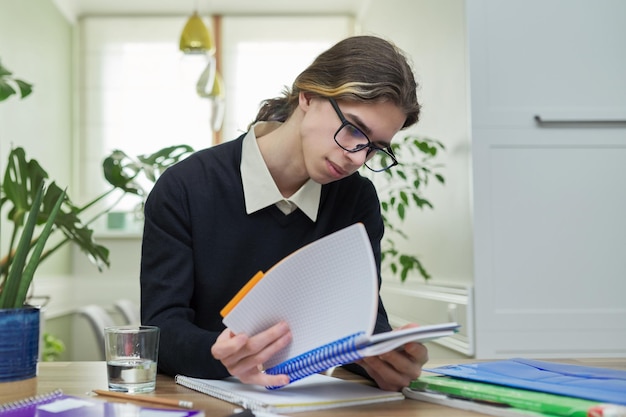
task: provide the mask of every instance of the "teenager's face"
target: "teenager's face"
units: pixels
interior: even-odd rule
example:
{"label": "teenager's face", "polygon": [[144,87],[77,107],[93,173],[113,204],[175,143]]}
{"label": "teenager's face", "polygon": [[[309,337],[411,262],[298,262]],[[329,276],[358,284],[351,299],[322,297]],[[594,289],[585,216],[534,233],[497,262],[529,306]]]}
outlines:
{"label": "teenager's face", "polygon": [[[300,105],[305,112],[301,127],[302,147],[304,163],[310,178],[319,183],[324,184],[349,176],[359,169],[366,162],[367,150],[351,153],[338,146],[334,139],[335,134],[342,124],[341,120],[328,99],[317,97],[308,98],[301,94]],[[400,108],[391,102],[373,102],[367,103],[338,100],[337,104],[341,112],[348,121],[365,133],[372,143],[382,148],[389,146],[392,138],[403,126],[406,116]]]}

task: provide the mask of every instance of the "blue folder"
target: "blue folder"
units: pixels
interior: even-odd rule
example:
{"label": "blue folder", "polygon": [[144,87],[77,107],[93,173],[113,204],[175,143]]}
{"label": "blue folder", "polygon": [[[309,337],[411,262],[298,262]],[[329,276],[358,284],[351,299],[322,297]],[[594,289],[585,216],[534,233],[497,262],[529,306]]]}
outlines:
{"label": "blue folder", "polygon": [[626,405],[626,371],[543,361],[515,358],[509,360],[452,365],[428,369],[424,370],[431,372],[459,378],[555,394],[581,398],[595,401]]}

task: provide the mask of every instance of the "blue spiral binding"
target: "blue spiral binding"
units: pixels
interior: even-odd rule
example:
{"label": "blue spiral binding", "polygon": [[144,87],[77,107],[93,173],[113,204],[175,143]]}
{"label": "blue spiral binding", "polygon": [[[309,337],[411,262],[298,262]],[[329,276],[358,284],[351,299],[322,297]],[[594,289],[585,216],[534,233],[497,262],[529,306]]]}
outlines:
{"label": "blue spiral binding", "polygon": [[[314,349],[265,370],[265,373],[273,375],[284,374],[288,375],[290,379],[290,383],[310,375],[324,371],[332,367],[352,362],[363,358],[357,351],[356,340],[365,332],[359,332]],[[267,389],[274,390],[282,386],[266,386]]]}

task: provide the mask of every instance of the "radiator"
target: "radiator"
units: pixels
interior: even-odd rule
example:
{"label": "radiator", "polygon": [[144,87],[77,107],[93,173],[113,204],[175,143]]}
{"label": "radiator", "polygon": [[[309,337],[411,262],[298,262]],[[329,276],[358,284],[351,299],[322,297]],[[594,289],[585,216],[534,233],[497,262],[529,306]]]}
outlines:
{"label": "radiator", "polygon": [[436,340],[432,342],[440,345],[469,357],[474,357],[473,300],[472,286],[454,285],[436,285],[409,283],[403,283],[392,281],[384,281],[381,294],[392,326],[397,327],[412,322],[424,325],[453,321],[462,325],[455,335]]}

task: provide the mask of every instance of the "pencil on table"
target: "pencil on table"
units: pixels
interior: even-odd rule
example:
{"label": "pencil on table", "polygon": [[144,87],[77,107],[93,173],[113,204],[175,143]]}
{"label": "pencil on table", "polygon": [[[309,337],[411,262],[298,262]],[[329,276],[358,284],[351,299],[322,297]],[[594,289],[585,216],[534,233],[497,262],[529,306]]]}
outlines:
{"label": "pencil on table", "polygon": [[155,404],[177,407],[192,409],[194,404],[190,401],[156,397],[147,395],[134,394],[130,394],[118,392],[102,390],[93,390],[93,392],[100,396],[111,397],[128,400],[145,402]]}

